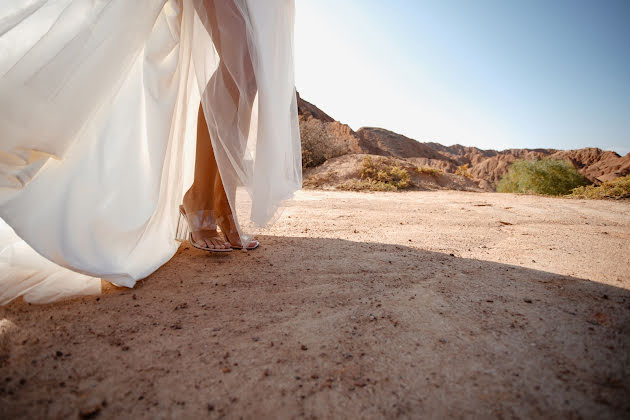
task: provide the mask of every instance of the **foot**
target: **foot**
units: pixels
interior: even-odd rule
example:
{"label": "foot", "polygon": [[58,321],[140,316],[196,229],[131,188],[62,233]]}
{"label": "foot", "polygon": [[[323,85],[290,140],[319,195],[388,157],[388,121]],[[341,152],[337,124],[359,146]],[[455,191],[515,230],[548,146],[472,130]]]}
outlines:
{"label": "foot", "polygon": [[[216,226],[209,226],[204,222],[205,229],[196,230],[191,225],[191,236],[196,245],[203,247],[205,243],[209,249],[241,249],[243,248],[227,199],[214,201],[211,194],[196,191],[192,186],[184,196],[182,205],[187,214],[197,214],[200,209],[211,209],[218,210],[214,213],[221,230],[221,234],[216,230]],[[259,242],[255,240],[251,240],[246,245],[245,249],[254,249],[259,246]],[[209,225],[213,225],[215,220]]]}
{"label": "foot", "polygon": [[225,241],[224,237],[216,230],[200,230],[202,231],[191,232],[191,241],[195,243],[192,244],[200,248],[219,249],[226,249],[231,248],[230,242]]}
{"label": "foot", "polygon": [[[203,209],[205,204],[207,209],[213,207],[208,203],[198,203],[190,189],[185,195],[182,203],[185,213],[192,217],[187,217],[189,221],[189,227],[191,231],[191,241],[193,246],[203,249],[231,249],[231,244],[225,240],[225,236],[218,232],[212,211],[198,209],[199,207]],[[196,226],[190,226],[191,222]]]}
{"label": "foot", "polygon": [[[231,248],[236,249],[243,249],[242,241],[241,241],[232,215],[231,214],[219,218],[219,225],[221,229],[230,244]],[[252,250],[259,246],[259,242],[256,240],[250,240],[245,247],[245,249]]]}

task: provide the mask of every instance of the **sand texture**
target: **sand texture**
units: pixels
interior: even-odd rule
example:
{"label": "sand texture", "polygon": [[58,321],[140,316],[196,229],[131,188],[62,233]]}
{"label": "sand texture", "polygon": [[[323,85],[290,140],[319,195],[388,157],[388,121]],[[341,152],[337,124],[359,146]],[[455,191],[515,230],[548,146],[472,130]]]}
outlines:
{"label": "sand texture", "polygon": [[204,253],[184,243],[175,258],[132,290],[109,287],[103,295],[39,306],[16,302],[0,309],[0,418],[421,418],[630,418],[630,203],[557,199],[506,194],[447,191],[395,193],[357,193],[326,191],[301,192],[274,227],[261,234],[262,248],[251,252],[233,252],[229,255]]}

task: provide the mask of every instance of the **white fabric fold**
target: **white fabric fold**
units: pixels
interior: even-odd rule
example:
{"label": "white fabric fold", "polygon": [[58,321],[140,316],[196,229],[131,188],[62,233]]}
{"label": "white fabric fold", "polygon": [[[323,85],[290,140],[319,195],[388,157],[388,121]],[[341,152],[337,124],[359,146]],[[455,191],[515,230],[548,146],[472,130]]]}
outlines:
{"label": "white fabric fold", "polygon": [[[0,9],[0,216],[7,223],[0,226],[0,304],[22,295],[30,301],[47,302],[63,297],[98,292],[101,278],[131,288],[136,281],[149,275],[172,257],[179,244],[174,240],[179,204],[192,179],[197,111],[201,100],[207,119],[217,162],[243,242],[259,227],[274,221],[283,202],[301,187],[301,160],[293,70],[293,0],[47,0],[15,0]],[[240,95],[235,99],[228,86],[234,82]]]}

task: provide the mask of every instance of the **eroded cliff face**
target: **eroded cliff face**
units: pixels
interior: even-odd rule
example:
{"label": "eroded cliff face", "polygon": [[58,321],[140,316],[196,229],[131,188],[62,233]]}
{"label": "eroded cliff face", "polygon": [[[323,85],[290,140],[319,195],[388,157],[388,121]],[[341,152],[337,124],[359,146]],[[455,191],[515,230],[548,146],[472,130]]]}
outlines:
{"label": "eroded cliff face", "polygon": [[[598,148],[585,148],[573,150],[539,149],[529,149],[487,150],[459,145],[446,146],[432,142],[420,142],[397,133],[382,128],[370,127],[363,127],[355,132],[348,126],[337,121],[316,106],[298,96],[298,108],[303,136],[317,136],[314,130],[326,133],[326,136],[319,137],[323,143],[321,147],[326,148],[329,143],[331,149],[340,143],[348,145],[346,154],[366,154],[391,157],[407,161],[411,164],[428,166],[440,169],[449,174],[454,174],[459,166],[468,165],[468,172],[479,187],[485,190],[494,190],[497,183],[507,171],[510,164],[518,159],[539,159],[544,157],[569,160],[587,179],[596,184],[630,174],[630,153],[622,157],[613,151],[605,151]],[[344,163],[343,173],[347,170],[346,166],[351,160],[336,160]],[[448,183],[443,187],[447,188],[453,183]],[[334,166],[335,160],[327,165]],[[329,172],[336,168],[330,167]]]}

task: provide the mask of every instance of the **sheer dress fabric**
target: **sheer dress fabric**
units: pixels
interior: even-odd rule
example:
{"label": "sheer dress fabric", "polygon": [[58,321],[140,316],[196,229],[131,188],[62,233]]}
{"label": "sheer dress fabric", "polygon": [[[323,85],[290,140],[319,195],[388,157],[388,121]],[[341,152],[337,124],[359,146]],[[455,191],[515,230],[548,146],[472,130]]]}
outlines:
{"label": "sheer dress fabric", "polygon": [[283,202],[301,187],[301,156],[293,68],[294,0],[0,0],[0,222],[0,303],[6,303],[22,295],[26,301],[44,303],[71,296],[100,293],[101,278],[129,288],[171,259],[179,244],[174,240],[179,206],[184,192],[192,181],[198,105],[201,101],[208,125],[218,166],[243,243],[259,228],[275,220]]}

